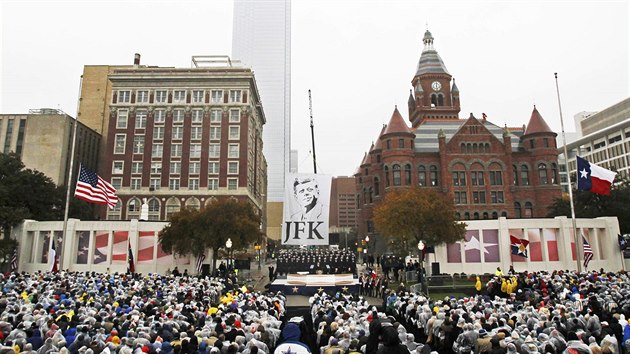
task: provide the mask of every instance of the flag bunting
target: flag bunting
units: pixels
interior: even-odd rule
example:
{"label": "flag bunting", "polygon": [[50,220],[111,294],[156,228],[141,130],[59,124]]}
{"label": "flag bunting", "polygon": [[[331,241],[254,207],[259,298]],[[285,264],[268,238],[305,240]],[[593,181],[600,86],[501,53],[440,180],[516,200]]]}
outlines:
{"label": "flag bunting", "polygon": [[582,236],[583,241],[584,259],[584,267],[587,268],[590,261],[593,257],[593,253],[592,249],[590,245],[584,236]]}

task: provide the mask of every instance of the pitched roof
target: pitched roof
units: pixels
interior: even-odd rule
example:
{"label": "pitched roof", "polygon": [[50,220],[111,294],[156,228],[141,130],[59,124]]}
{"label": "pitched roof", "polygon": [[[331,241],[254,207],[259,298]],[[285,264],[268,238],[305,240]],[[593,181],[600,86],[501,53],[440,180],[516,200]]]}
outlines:
{"label": "pitched roof", "polygon": [[534,107],[532,114],[526,129],[525,131],[525,135],[539,133],[554,133],[547,124],[538,111],[534,105]]}
{"label": "pitched roof", "polygon": [[384,133],[387,127],[387,125],[383,125],[383,126],[376,140],[376,142],[373,146],[373,150],[372,148],[371,151],[380,150],[382,150],[382,143],[380,138]]}
{"label": "pitched roof", "polygon": [[[434,119],[426,120],[416,128],[415,132],[414,147],[414,151],[419,152],[439,152],[439,142],[437,137],[441,130],[447,142],[458,132],[461,127],[469,118],[464,119]],[[503,141],[503,134],[504,128],[498,126],[487,120],[479,123],[484,125],[498,140]],[[520,139],[522,131],[512,131],[510,135],[512,151],[516,153],[521,145]]]}
{"label": "pitched roof", "polygon": [[425,33],[423,40],[424,44],[424,48],[419,61],[416,73],[416,76],[429,73],[440,73],[449,74],[441,58],[437,52],[433,47],[433,37],[431,33],[427,30]]}
{"label": "pitched roof", "polygon": [[383,133],[383,135],[387,134],[404,133],[411,133],[410,128],[408,127],[400,113],[396,107],[388,124],[386,129]]}

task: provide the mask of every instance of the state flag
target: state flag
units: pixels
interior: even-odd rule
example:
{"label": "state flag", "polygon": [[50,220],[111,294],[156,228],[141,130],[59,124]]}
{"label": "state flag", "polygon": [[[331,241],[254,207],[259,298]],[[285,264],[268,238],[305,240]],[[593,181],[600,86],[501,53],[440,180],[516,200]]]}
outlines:
{"label": "state flag", "polygon": [[591,163],[584,159],[576,155],[577,165],[578,182],[577,186],[578,190],[583,190],[602,195],[610,195],[611,186],[617,173]]}
{"label": "state flag", "polygon": [[518,238],[510,234],[511,250],[512,254],[520,256],[527,258],[528,256],[528,252],[527,247],[529,243],[529,241],[527,240]]}

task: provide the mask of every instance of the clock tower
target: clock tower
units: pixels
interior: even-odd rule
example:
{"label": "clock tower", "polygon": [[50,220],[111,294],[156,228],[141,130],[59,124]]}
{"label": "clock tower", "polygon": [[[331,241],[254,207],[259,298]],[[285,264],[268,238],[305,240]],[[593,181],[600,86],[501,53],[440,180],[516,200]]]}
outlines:
{"label": "clock tower", "polygon": [[455,81],[447,70],[441,58],[433,46],[434,39],[431,33],[427,30],[424,35],[423,41],[424,47],[418,64],[416,73],[412,80],[413,89],[409,98],[409,118],[413,127],[417,127],[421,122],[427,119],[458,119],[458,114],[460,110],[459,91],[455,83]]}

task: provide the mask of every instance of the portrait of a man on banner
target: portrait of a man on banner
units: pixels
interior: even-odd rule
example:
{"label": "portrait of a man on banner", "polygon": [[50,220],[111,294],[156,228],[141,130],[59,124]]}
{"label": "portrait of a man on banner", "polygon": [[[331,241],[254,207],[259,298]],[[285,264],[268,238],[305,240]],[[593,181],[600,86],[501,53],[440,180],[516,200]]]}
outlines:
{"label": "portrait of a man on banner", "polygon": [[285,189],[284,216],[283,234],[282,241],[283,244],[307,245],[328,245],[329,206],[331,177],[323,175],[294,174],[290,174],[287,178]]}

